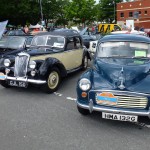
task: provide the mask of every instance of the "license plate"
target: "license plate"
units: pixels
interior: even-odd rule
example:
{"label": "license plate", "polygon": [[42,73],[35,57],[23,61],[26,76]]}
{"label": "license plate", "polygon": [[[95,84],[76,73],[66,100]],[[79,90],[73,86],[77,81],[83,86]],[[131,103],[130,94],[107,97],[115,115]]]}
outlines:
{"label": "license plate", "polygon": [[27,82],[19,81],[15,81],[9,80],[8,83],[10,86],[21,87],[27,88],[26,87],[28,86]]}
{"label": "license plate", "polygon": [[137,122],[138,118],[138,116],[129,115],[117,114],[108,113],[102,112],[102,118],[107,119],[116,120],[123,121],[136,122]]}

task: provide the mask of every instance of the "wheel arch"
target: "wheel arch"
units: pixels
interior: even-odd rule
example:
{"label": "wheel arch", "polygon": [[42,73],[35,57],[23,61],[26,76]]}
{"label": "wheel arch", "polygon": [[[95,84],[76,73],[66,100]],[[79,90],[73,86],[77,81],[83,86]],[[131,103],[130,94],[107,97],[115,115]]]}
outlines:
{"label": "wheel arch", "polygon": [[67,72],[64,66],[58,59],[54,58],[47,58],[42,64],[39,69],[39,72],[40,76],[44,76],[42,77],[47,78],[49,74],[49,73],[51,70],[51,69],[55,67],[59,69],[61,77],[63,77],[67,76]]}

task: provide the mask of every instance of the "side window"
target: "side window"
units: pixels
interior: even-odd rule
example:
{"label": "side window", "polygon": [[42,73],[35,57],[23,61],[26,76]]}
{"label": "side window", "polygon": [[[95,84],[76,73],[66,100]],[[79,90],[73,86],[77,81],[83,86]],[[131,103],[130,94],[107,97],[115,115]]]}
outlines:
{"label": "side window", "polygon": [[68,42],[67,45],[66,50],[70,50],[74,49],[74,41],[73,36],[72,38],[68,38]]}
{"label": "side window", "polygon": [[82,46],[81,39],[79,37],[75,37],[74,40],[75,45],[74,43],[75,46],[75,49],[81,48]]}
{"label": "side window", "polygon": [[46,46],[47,45],[53,46],[55,41],[56,42],[57,42],[57,38],[55,37],[53,37],[49,36],[47,40]]}

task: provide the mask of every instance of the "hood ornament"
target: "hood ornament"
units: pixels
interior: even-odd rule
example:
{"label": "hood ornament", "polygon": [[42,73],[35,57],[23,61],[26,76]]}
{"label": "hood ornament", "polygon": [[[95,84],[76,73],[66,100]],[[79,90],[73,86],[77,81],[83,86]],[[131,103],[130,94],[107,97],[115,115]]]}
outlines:
{"label": "hood ornament", "polygon": [[125,89],[124,82],[125,80],[123,75],[124,71],[122,66],[122,70],[121,68],[119,79],[120,83],[121,84],[117,87],[122,90]]}

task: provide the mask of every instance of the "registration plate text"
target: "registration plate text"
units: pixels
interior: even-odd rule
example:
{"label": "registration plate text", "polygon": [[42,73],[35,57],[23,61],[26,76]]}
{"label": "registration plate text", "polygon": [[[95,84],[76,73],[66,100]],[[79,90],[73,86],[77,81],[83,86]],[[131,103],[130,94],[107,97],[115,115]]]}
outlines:
{"label": "registration plate text", "polygon": [[9,82],[8,80],[8,84],[11,86],[19,87],[23,87],[26,88],[27,87],[27,83],[22,81],[14,81],[10,80]]}
{"label": "registration plate text", "polygon": [[138,118],[138,116],[129,115],[117,114],[108,113],[102,112],[102,118],[107,119],[115,120],[126,121],[133,122],[137,122]]}

